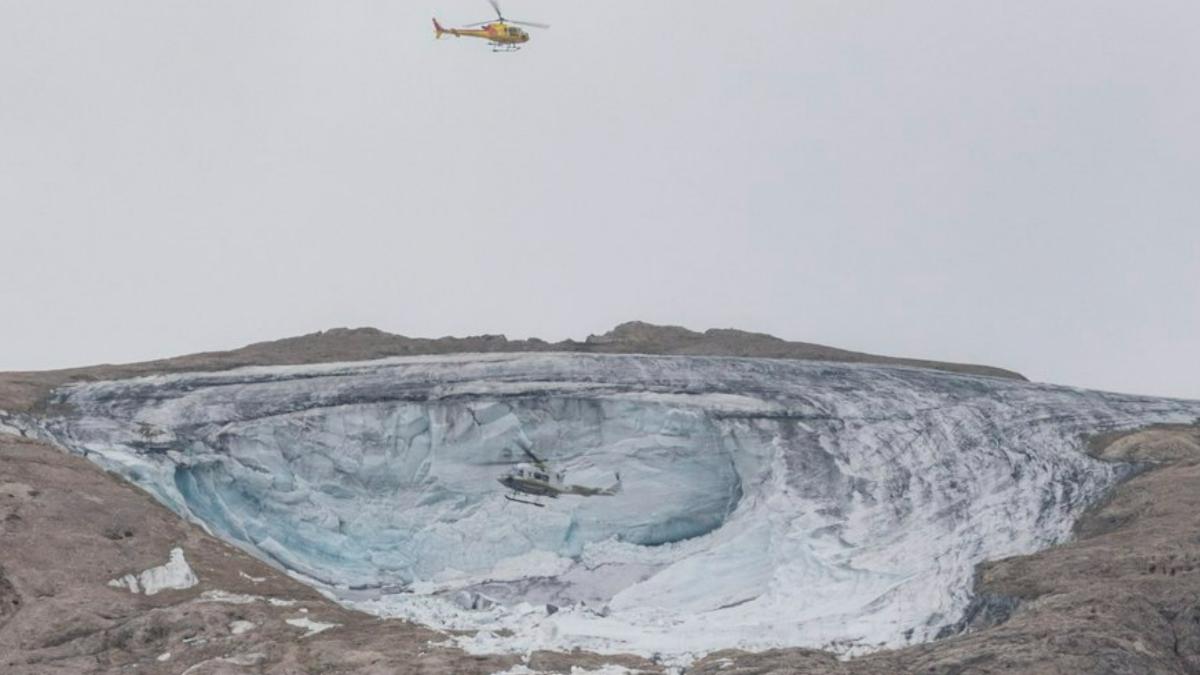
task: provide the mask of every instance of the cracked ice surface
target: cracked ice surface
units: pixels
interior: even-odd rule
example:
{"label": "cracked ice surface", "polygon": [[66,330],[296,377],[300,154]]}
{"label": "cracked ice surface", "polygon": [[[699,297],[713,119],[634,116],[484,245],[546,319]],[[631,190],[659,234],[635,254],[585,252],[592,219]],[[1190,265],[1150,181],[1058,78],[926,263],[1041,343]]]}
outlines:
{"label": "cracked ice surface", "polygon": [[[130,479],[218,535],[368,611],[481,632],[458,642],[475,651],[582,647],[603,652],[659,653],[678,657],[725,648],[820,647],[852,652],[927,640],[954,628],[970,602],[974,566],[982,560],[1032,552],[1065,539],[1080,512],[1130,470],[1082,455],[1082,434],[1200,418],[1200,403],[1121,395],[919,369],[740,358],[532,354],[413,357],[347,364],[256,368],[74,385],[56,394],[72,413],[44,421],[41,433]],[[620,470],[624,488],[617,497],[564,497],[541,509],[506,502],[496,477],[531,447],[579,484],[603,488]]]}

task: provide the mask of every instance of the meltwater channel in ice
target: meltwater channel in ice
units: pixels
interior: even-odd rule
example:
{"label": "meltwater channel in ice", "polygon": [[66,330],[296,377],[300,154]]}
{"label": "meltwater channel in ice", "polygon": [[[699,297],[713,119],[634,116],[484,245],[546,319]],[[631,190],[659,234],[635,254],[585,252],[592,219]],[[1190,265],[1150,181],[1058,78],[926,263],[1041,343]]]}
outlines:
{"label": "meltwater channel in ice", "polygon": [[[1084,434],[1200,418],[1200,403],[1101,393],[1001,379],[908,368],[742,358],[556,354],[412,357],[346,364],[256,368],[74,385],[56,394],[69,413],[43,422],[42,433],[147,489],[165,504],[220,536],[367,611],[479,632],[458,642],[481,651],[582,647],[598,651],[692,655],[722,648],[822,647],[851,652],[928,640],[954,630],[971,601],[974,566],[984,560],[1034,551],[1067,538],[1076,516],[1131,469],[1094,460],[1081,452]],[[620,471],[622,491],[613,497],[562,497],[540,509],[507,501],[496,477],[532,448],[576,484],[603,487]]]}

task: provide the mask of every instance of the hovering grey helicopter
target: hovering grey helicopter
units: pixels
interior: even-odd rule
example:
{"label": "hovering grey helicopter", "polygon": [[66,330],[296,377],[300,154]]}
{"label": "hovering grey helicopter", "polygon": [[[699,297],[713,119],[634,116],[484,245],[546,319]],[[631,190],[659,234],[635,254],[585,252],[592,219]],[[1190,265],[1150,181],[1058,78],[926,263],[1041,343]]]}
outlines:
{"label": "hovering grey helicopter", "polygon": [[[604,496],[613,496],[619,493],[621,489],[620,473],[616,473],[616,482],[608,488],[594,488],[583,486],[565,484],[565,471],[552,471],[545,461],[523,446],[522,451],[530,459],[530,463],[518,463],[505,475],[497,481],[514,492],[510,495],[506,494],[505,498],[514,502],[540,507],[545,507],[535,498],[544,497],[555,499],[563,495],[572,495],[585,497]],[[536,499],[521,499],[518,494],[531,496]]]}

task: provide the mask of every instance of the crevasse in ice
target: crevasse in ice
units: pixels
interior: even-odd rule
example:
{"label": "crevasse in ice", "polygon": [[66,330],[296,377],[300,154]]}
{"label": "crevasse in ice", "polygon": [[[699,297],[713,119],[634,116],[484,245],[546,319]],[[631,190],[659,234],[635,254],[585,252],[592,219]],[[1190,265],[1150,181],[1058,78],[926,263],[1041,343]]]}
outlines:
{"label": "crevasse in ice", "polygon": [[[740,358],[532,354],[411,357],[360,363],[258,368],[74,385],[57,393],[65,414],[42,421],[42,434],[126,477],[216,534],[368,611],[483,632],[459,641],[476,650],[582,647],[611,652],[693,654],[721,648],[822,647],[851,652],[930,639],[955,627],[970,604],[974,565],[984,560],[1033,551],[1066,539],[1078,514],[1131,469],[1094,460],[1081,452],[1084,434],[1200,418],[1200,403],[1120,395],[918,369]],[[496,479],[529,448],[565,472],[569,483],[606,488],[620,472],[622,490],[615,497],[562,497],[540,509],[507,501]]]}

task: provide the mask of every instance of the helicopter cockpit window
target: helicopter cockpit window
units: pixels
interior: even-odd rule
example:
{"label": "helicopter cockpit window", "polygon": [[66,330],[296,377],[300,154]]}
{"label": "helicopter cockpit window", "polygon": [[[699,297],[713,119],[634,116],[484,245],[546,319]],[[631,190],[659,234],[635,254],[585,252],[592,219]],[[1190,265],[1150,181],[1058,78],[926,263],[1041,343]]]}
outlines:
{"label": "helicopter cockpit window", "polygon": [[534,478],[538,480],[544,481],[548,480],[548,476],[544,474],[540,473],[534,473]]}

